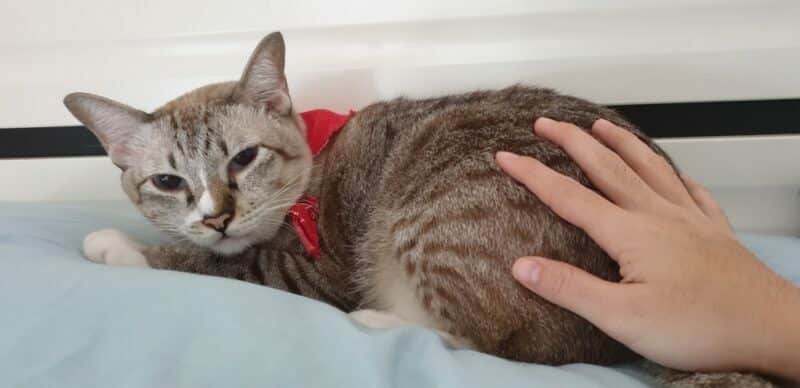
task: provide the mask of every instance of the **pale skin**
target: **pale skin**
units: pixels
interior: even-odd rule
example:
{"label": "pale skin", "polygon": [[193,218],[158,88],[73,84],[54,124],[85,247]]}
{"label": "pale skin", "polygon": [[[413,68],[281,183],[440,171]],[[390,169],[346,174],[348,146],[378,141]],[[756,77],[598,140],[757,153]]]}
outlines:
{"label": "pale skin", "polygon": [[692,179],[678,176],[667,162],[629,132],[603,120],[598,120],[588,133],[573,125],[542,118],[534,124],[535,133],[561,146],[583,169],[605,198],[533,159],[502,152],[497,154],[497,161],[503,170],[525,186],[562,218],[586,231],[619,265],[623,280],[619,283],[605,281],[568,264],[542,257],[521,257],[512,268],[513,275],[523,285],[544,298],[584,317],[609,335],[644,356],[663,365],[681,370],[706,371],[746,370],[800,380],[800,289],[770,270],[738,241],[726,216],[708,192]]}

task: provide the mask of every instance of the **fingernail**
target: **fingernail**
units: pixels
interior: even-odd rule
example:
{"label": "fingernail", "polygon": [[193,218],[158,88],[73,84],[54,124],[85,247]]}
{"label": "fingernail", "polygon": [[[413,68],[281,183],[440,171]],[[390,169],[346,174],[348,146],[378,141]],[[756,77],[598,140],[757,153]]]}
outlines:
{"label": "fingernail", "polygon": [[513,276],[522,283],[527,284],[534,284],[538,282],[541,269],[540,264],[530,258],[522,258],[517,260],[512,269]]}
{"label": "fingernail", "polygon": [[592,126],[592,130],[598,129],[601,128],[608,128],[613,127],[616,125],[611,122],[607,120],[603,119],[599,119],[594,122]]}
{"label": "fingernail", "polygon": [[546,117],[539,117],[534,123],[534,129],[548,126],[552,125],[556,123],[556,121]]}
{"label": "fingernail", "polygon": [[500,151],[496,153],[496,158],[498,161],[505,162],[510,162],[520,157],[516,154],[511,152],[504,151]]}

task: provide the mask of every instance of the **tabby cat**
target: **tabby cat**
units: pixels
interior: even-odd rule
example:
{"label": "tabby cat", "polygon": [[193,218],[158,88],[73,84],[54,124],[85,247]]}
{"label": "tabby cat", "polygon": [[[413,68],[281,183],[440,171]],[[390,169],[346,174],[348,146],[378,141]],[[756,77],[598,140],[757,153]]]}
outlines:
{"label": "tabby cat", "polygon": [[[534,196],[498,169],[493,154],[502,150],[529,155],[591,188],[586,176],[563,150],[532,134],[532,123],[542,115],[587,127],[601,117],[633,131],[661,156],[662,150],[613,110],[545,89],[520,86],[421,100],[400,98],[370,105],[357,112],[319,155],[313,158],[305,138],[305,127],[291,101],[284,72],[284,42],[280,33],[271,33],[259,43],[239,81],[209,85],[189,92],[149,114],[96,95],[75,92],[64,99],[69,110],[96,135],[113,161],[122,171],[122,188],[146,218],[178,240],[173,245],[146,247],[111,229],[88,235],[83,246],[89,260],[111,264],[136,265],[229,277],[257,283],[318,299],[351,313],[352,318],[371,327],[418,325],[438,331],[451,343],[514,360],[550,364],[581,362],[612,364],[637,358],[631,351],[573,313],[550,304],[517,284],[509,274],[514,259],[533,254],[562,260],[610,281],[619,281],[618,266],[581,230],[560,219]],[[321,258],[310,258],[294,230],[286,227],[289,208],[305,195],[317,198]]]}

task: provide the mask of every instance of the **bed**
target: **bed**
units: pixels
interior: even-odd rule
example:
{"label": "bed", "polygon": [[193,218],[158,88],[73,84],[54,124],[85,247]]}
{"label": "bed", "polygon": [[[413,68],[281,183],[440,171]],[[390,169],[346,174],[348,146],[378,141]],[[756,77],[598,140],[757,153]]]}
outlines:
{"label": "bed", "polygon": [[[553,367],[512,362],[472,351],[449,349],[433,332],[419,328],[372,330],[358,326],[333,307],[288,293],[235,280],[168,271],[99,265],[85,260],[79,250],[84,235],[99,228],[117,227],[147,242],[163,241],[163,237],[124,201],[98,201],[63,203],[0,202],[0,272],[3,278],[0,284],[0,387],[314,387],[549,387],[645,387],[652,381],[634,365],[604,367],[582,364]],[[768,265],[800,286],[800,238],[747,234],[740,236]]]}

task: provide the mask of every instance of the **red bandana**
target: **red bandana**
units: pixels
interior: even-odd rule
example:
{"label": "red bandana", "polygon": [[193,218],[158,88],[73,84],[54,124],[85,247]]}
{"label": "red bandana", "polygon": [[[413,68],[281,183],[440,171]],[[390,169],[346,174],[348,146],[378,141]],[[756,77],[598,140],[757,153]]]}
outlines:
{"label": "red bandana", "polygon": [[[341,115],[328,110],[319,109],[299,113],[305,123],[307,131],[307,142],[314,157],[319,154],[336,132],[342,128],[355,112],[351,111],[346,115]],[[318,200],[311,196],[304,196],[294,205],[289,210],[292,220],[292,224],[308,255],[315,259],[320,259],[320,249],[319,236],[317,228],[318,208]]]}

